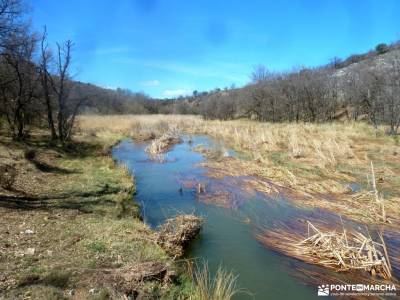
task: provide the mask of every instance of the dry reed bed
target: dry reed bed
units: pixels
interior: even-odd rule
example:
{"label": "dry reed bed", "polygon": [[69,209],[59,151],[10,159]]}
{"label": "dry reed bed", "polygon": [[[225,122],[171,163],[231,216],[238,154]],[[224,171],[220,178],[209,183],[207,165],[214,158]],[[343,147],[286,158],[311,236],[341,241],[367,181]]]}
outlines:
{"label": "dry reed bed", "polygon": [[379,233],[379,242],[373,240],[372,238],[354,230],[346,230],[344,227],[341,231],[317,228],[311,222],[307,221],[307,236],[305,239],[302,234],[292,231],[288,231],[284,228],[280,228],[271,230],[267,230],[257,236],[258,240],[267,247],[284,254],[298,259],[308,263],[320,265],[340,272],[347,271],[357,271],[362,270],[368,272],[374,277],[377,275],[385,279],[392,279],[392,268],[387,248],[383,236]]}

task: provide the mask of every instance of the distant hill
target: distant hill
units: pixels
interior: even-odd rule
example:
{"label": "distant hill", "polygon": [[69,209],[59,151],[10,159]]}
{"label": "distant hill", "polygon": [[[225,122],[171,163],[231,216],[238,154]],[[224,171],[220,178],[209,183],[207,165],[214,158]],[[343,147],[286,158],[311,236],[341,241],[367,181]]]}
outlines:
{"label": "distant hill", "polygon": [[[153,99],[143,94],[121,89],[113,90],[79,82],[75,83],[82,96],[87,94],[88,100],[83,108],[83,113],[116,114],[132,113],[137,114],[157,113],[172,114],[200,114],[207,118],[229,119],[240,118],[249,118],[264,121],[324,121],[336,119],[362,118],[373,119],[379,114],[381,120],[387,120],[385,103],[377,103],[375,98],[381,97],[384,90],[383,84],[391,76],[397,76],[392,72],[394,61],[400,61],[400,42],[389,45],[380,44],[375,49],[363,54],[350,55],[345,61],[334,57],[329,64],[315,68],[304,68],[286,73],[268,73],[265,67],[262,72],[266,74],[254,74],[255,78],[262,78],[240,88],[227,88],[223,90],[218,89],[202,92],[194,92],[192,96],[182,97],[175,99]],[[372,113],[371,109],[377,110]]]}

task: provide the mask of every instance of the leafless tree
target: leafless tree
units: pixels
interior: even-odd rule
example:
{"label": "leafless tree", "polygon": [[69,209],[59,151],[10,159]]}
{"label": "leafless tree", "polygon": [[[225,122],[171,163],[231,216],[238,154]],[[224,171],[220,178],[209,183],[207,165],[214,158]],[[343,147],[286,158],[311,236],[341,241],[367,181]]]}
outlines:
{"label": "leafless tree", "polygon": [[390,127],[389,134],[393,135],[397,134],[398,130],[400,126],[400,55],[396,54],[390,61],[390,71],[383,73],[384,81],[385,85],[382,90],[382,94],[385,116],[385,118]]}
{"label": "leafless tree", "polygon": [[25,33],[16,34],[13,38],[9,37],[10,45],[7,45],[6,49],[2,54],[2,77],[0,82],[1,99],[4,106],[3,111],[5,115],[11,131],[14,137],[19,139],[23,137],[25,128],[26,122],[33,112],[30,108],[30,104],[38,97],[38,82],[36,65],[32,62],[36,43],[36,37]]}
{"label": "leafless tree", "polygon": [[266,81],[272,77],[273,75],[265,66],[260,64],[260,65],[255,66],[251,75],[251,79],[253,83],[260,83],[264,81]]}
{"label": "leafless tree", "polygon": [[69,139],[70,139],[75,122],[77,113],[84,102],[87,98],[76,95],[75,97],[71,97],[71,80],[70,76],[71,58],[73,45],[72,41],[68,40],[63,44],[57,43],[56,74],[50,77],[52,88],[56,96],[57,108],[57,127],[59,140],[63,143]]}
{"label": "leafless tree", "polygon": [[50,130],[52,140],[56,140],[57,136],[54,119],[53,118],[53,110],[52,91],[51,87],[52,81],[52,77],[50,73],[50,66],[49,66],[52,61],[52,54],[48,46],[46,41],[47,37],[47,31],[45,26],[41,41],[41,55],[39,65],[39,71],[40,79],[42,90],[42,94],[46,105],[47,113],[47,120],[48,126]]}

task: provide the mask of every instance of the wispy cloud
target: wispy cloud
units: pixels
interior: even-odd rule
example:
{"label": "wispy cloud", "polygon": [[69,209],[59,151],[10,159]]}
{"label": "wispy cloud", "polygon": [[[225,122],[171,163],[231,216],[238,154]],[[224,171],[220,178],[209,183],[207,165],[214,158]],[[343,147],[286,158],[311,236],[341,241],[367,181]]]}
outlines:
{"label": "wispy cloud", "polygon": [[144,87],[156,87],[160,85],[160,81],[158,80],[150,80],[148,81],[144,81],[140,82],[140,85]]}
{"label": "wispy cloud", "polygon": [[113,47],[99,47],[94,50],[94,54],[99,55],[115,54],[128,53],[134,51],[134,49],[130,47],[122,46],[115,46]]}
{"label": "wispy cloud", "polygon": [[223,79],[233,82],[240,83],[245,83],[248,79],[248,75],[241,73],[242,66],[238,64],[230,63],[221,63],[223,62],[215,63],[204,64],[201,66],[195,66],[178,63],[174,62],[159,60],[139,60],[125,57],[120,57],[114,61],[118,63],[128,64],[155,69],[170,71],[170,72],[186,74],[191,76],[202,77],[216,78]]}
{"label": "wispy cloud", "polygon": [[191,90],[183,89],[175,89],[171,90],[164,90],[163,92],[163,96],[170,98],[174,98],[176,97],[188,95],[192,93],[192,91]]}

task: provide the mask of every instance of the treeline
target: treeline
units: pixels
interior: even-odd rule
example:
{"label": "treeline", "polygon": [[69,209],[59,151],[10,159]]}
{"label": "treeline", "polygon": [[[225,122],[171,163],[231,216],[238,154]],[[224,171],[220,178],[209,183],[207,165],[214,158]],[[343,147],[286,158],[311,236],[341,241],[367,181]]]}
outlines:
{"label": "treeline", "polygon": [[390,134],[396,134],[400,125],[400,51],[397,43],[393,46],[382,49],[382,45],[377,46],[378,50],[368,54],[367,58],[342,67],[332,64],[318,68],[303,68],[287,73],[276,73],[270,72],[262,65],[255,68],[251,76],[252,83],[243,88],[235,89],[228,89],[207,94],[195,95],[184,101],[188,103],[196,101],[193,112],[199,112],[205,119],[220,119],[225,120],[239,118],[249,118],[261,121],[278,122],[323,122],[341,119],[368,120],[375,126],[386,123],[390,128]]}
{"label": "treeline", "polygon": [[71,65],[74,47],[73,41],[68,41],[48,45],[46,27],[41,33],[33,32],[27,20],[27,9],[22,0],[0,0],[0,127],[6,127],[15,139],[23,139],[27,133],[30,125],[48,127],[52,139],[64,142],[68,140],[73,132],[77,114],[81,112],[102,114],[123,113],[158,113],[158,107],[154,100],[141,93],[135,93],[122,89],[113,90],[75,81],[71,76]]}

